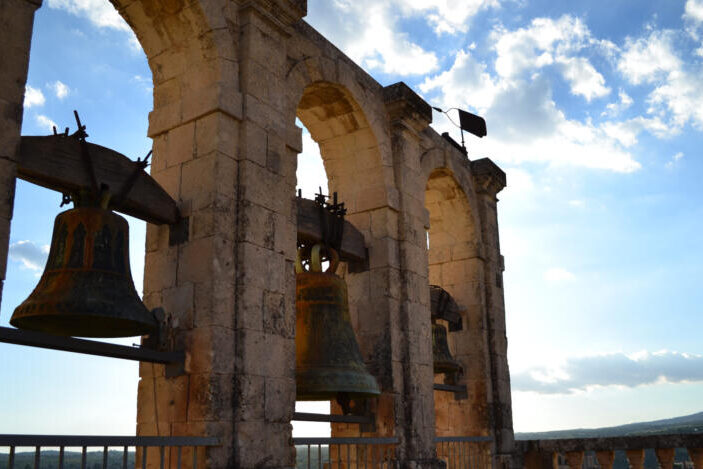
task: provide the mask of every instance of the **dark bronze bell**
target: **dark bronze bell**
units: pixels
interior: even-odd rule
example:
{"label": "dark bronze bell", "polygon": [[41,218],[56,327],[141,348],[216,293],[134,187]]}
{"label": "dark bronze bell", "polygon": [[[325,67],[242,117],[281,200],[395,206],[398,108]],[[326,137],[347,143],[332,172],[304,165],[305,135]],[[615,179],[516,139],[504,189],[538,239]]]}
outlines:
{"label": "dark bronze bell", "polygon": [[60,335],[84,337],[127,337],[147,334],[156,330],[157,321],[141,301],[134,287],[129,264],[129,251],[128,224],[124,218],[106,209],[95,207],[82,207],[62,212],[56,217],[50,250],[45,269],[37,286],[27,299],[16,308],[10,322],[14,327]]}
{"label": "dark bronze bell", "polygon": [[321,245],[315,245],[312,249],[307,271],[303,266],[300,250],[296,267],[296,399],[300,401],[337,399],[343,407],[350,399],[372,397],[380,394],[379,388],[375,379],[366,369],[350,320],[347,297],[347,288],[344,280],[334,273],[338,264],[338,256],[334,250],[327,248],[330,264],[329,268],[323,273],[320,255]]}
{"label": "dark bronze bell", "polygon": [[432,327],[433,364],[435,374],[442,373],[453,374],[461,370],[461,366],[450,354],[447,338],[447,331],[444,326],[433,322]]}

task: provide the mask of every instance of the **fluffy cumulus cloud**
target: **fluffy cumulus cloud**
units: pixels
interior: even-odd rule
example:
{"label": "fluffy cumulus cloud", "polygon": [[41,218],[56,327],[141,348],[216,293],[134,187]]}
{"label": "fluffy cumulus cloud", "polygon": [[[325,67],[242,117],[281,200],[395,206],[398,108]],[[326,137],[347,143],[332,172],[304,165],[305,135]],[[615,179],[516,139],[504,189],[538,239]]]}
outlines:
{"label": "fluffy cumulus cloud", "polygon": [[39,272],[43,270],[49,250],[49,245],[37,245],[31,241],[25,240],[16,242],[10,245],[8,253],[11,260],[21,263],[25,268]]}
{"label": "fluffy cumulus cloud", "polygon": [[403,10],[412,14],[421,14],[432,25],[436,34],[442,34],[446,33],[451,34],[462,33],[467,31],[471,18],[476,15],[479,11],[490,8],[495,8],[500,6],[498,0],[463,0],[459,1],[451,0],[395,0]]}
{"label": "fluffy cumulus cloud", "polygon": [[[545,73],[535,72],[535,68],[540,68],[540,55],[529,45],[526,54],[509,53],[510,59],[498,52],[495,64],[496,74],[491,74],[489,65],[474,58],[470,50],[459,51],[452,67],[442,73],[425,79],[419,89],[424,93],[437,95],[436,101],[443,107],[462,106],[474,109],[484,116],[488,122],[499,123],[489,129],[491,138],[481,143],[480,152],[491,155],[503,163],[518,164],[528,161],[539,162],[555,166],[571,165],[622,172],[631,172],[639,169],[640,165],[627,150],[620,140],[607,133],[605,126],[568,118],[553,99],[550,79]],[[551,39],[547,39],[538,34],[534,39],[550,44],[551,49],[559,49]],[[568,22],[573,26],[577,37],[587,37],[587,32]],[[504,35],[512,36],[513,32],[503,31]],[[569,29],[560,25],[559,30]],[[514,49],[503,44],[507,50]],[[499,64],[501,57],[506,60]]]}
{"label": "fluffy cumulus cloud", "polygon": [[33,87],[29,85],[26,85],[25,92],[24,103],[24,107],[28,108],[41,106],[45,104],[45,98],[41,90]]}
{"label": "fluffy cumulus cloud", "polygon": [[703,83],[700,79],[703,68],[698,60],[688,63],[680,57],[675,47],[675,42],[679,33],[672,30],[653,30],[648,35],[634,39],[628,38],[618,62],[618,69],[629,82],[635,85],[643,84],[652,86],[647,99],[649,106],[648,113],[668,121],[672,132],[676,132],[689,122],[700,130],[703,129]]}
{"label": "fluffy cumulus cloud", "polygon": [[552,369],[538,367],[511,375],[512,390],[547,394],[565,394],[583,391],[599,386],[620,386],[631,387],[666,382],[673,383],[703,381],[703,356],[669,351],[663,351],[654,353],[644,352],[630,355],[622,353],[570,358],[560,367]]}
{"label": "fluffy cumulus cloud", "polygon": [[69,94],[70,90],[68,86],[61,81],[57,80],[57,81],[47,84],[47,87],[54,93],[57,98],[61,100],[65,98]]}
{"label": "fluffy cumulus cloud", "polygon": [[534,18],[529,26],[512,31],[497,27],[492,34],[497,55],[495,67],[499,75],[507,78],[518,77],[524,73],[550,65],[556,65],[564,78],[569,83],[572,94],[582,96],[588,100],[609,94],[610,90],[605,84],[604,77],[587,58],[577,55],[586,50],[597,50],[605,54],[612,53],[614,45],[606,41],[596,40],[581,20],[569,15],[565,15],[557,19],[545,18]]}
{"label": "fluffy cumulus cloud", "polygon": [[64,10],[79,17],[85,18],[98,28],[108,28],[126,33],[129,46],[136,51],[141,50],[141,47],[137,39],[132,30],[109,1],[105,0],[48,0],[47,4],[49,8]]}
{"label": "fluffy cumulus cloud", "polygon": [[53,128],[57,126],[55,122],[47,116],[41,114],[35,115],[35,120],[37,124],[48,132],[53,132]]}
{"label": "fluffy cumulus cloud", "polygon": [[74,15],[87,18],[92,23],[98,27],[105,27],[123,31],[132,32],[127,24],[117,12],[110,2],[105,0],[48,0],[47,5],[51,8],[64,10]]}
{"label": "fluffy cumulus cloud", "polygon": [[692,21],[696,23],[703,23],[703,0],[687,0],[685,5],[685,9],[684,18]]}
{"label": "fluffy cumulus cloud", "polygon": [[411,75],[428,73],[437,69],[438,59],[434,53],[426,50],[414,42],[408,34],[401,31],[398,25],[398,6],[393,2],[378,2],[370,0],[331,0],[309,5],[309,21],[315,24],[317,29],[339,47],[356,62],[372,70],[401,75]]}

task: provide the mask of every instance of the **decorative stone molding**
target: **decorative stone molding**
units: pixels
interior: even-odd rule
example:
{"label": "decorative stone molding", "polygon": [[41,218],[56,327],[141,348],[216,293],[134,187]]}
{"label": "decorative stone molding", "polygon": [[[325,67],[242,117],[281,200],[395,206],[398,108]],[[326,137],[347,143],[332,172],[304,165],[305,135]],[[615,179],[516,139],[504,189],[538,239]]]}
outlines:
{"label": "decorative stone molding", "polygon": [[407,123],[415,130],[419,132],[425,129],[432,121],[432,111],[430,105],[426,102],[403,82],[400,82],[384,87],[383,95],[387,111],[388,111],[391,121],[403,121]]}
{"label": "decorative stone molding", "polygon": [[471,161],[471,169],[477,193],[485,193],[495,197],[500,191],[506,187],[506,174],[491,160],[487,158]]}

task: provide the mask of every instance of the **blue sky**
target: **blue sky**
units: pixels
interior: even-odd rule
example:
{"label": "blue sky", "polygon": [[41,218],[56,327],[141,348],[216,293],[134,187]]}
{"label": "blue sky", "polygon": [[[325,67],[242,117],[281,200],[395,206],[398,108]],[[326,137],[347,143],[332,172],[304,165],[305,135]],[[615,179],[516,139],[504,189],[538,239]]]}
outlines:
{"label": "blue sky", "polygon": [[[506,258],[505,287],[515,429],[521,431],[602,426],[703,411],[703,365],[703,289],[698,286],[703,277],[701,155],[703,120],[703,7],[702,0],[610,1],[606,9],[590,1],[428,0],[308,0],[308,21],[384,85],[403,80],[434,106],[467,108],[486,117],[489,136],[480,140],[467,136],[470,158],[490,157],[507,172],[509,186],[500,196],[501,247]],[[147,115],[152,108],[151,75],[142,50],[107,0],[46,0],[36,16],[22,134],[48,134],[52,123],[75,128],[71,110],[78,109],[93,141],[136,159],[148,152]],[[134,433],[137,368],[132,363],[1,345],[0,433]],[[41,271],[61,196],[19,181],[11,237],[12,245],[0,315],[0,323],[5,326],[14,308],[31,292]],[[306,196],[325,183],[314,143],[307,134],[298,175]],[[138,288],[142,283],[144,224],[130,219],[133,274]],[[433,127],[459,135],[443,116],[435,113]]]}

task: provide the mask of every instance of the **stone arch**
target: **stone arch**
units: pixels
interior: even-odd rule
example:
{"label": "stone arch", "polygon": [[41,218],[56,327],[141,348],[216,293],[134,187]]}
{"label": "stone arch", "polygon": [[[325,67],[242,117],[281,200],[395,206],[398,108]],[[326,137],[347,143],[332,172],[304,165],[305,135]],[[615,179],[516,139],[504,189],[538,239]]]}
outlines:
{"label": "stone arch", "polygon": [[[489,395],[490,371],[487,360],[488,346],[484,329],[485,308],[483,247],[475,197],[466,167],[451,164],[452,160],[438,151],[425,154],[423,160],[423,169],[429,172],[425,194],[425,203],[430,219],[428,255],[429,283],[440,286],[449,292],[459,304],[463,322],[463,330],[447,334],[451,352],[464,369],[464,374],[458,383],[467,385],[468,395],[458,401],[449,393],[435,391],[435,423],[437,436],[450,436],[454,434],[489,434],[490,430],[486,402]],[[445,376],[437,374],[434,381],[441,384]]]}
{"label": "stone arch", "polygon": [[327,81],[315,81],[304,87],[295,108],[296,115],[308,129],[313,139],[318,143],[328,179],[330,192],[338,192],[340,199],[345,202],[350,214],[363,212],[388,205],[390,196],[389,189],[393,184],[391,165],[385,163],[390,158],[385,156],[378,137],[384,133],[371,123],[359,102],[348,88],[343,85]]}

